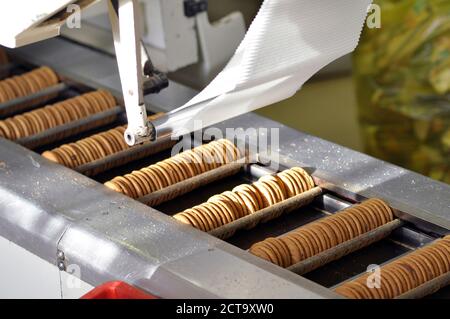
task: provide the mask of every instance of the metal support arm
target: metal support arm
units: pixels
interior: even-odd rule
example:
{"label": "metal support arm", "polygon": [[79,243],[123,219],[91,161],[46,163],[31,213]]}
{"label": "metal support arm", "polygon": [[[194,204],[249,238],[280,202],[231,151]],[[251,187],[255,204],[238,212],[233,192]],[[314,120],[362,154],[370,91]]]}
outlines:
{"label": "metal support arm", "polygon": [[154,139],[154,126],[148,121],[144,99],[143,90],[145,78],[143,73],[145,62],[150,61],[144,48],[141,42],[141,34],[137,0],[118,0],[114,3],[110,0],[108,3],[108,9],[112,30],[123,95],[125,104],[128,122],[128,127],[124,134],[125,141],[131,146],[145,141]]}

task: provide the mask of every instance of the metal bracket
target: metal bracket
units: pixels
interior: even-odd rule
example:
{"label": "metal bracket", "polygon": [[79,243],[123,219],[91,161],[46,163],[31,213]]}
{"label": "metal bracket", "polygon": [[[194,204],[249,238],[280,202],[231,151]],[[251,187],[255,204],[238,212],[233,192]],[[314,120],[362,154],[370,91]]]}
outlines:
{"label": "metal bracket", "polygon": [[[144,64],[143,71],[145,76],[143,86],[143,92],[144,96],[148,94],[158,93],[169,85],[167,74],[156,69],[153,64],[148,54],[147,54],[147,59]],[[143,49],[146,51],[144,46],[142,45]]]}
{"label": "metal bracket", "polygon": [[[144,84],[147,92],[159,92],[159,90],[167,86],[167,78],[152,67],[151,62],[145,49],[141,41],[141,34],[137,0],[110,0],[108,3],[108,11],[114,40],[114,44],[127,116],[128,126],[124,134],[125,142],[131,146],[150,140],[154,140],[155,137],[153,125],[148,122],[146,108],[144,100]],[[150,77],[144,74],[145,64]]]}
{"label": "metal bracket", "polygon": [[185,0],[184,3],[184,13],[186,17],[193,17],[199,13],[202,12],[207,11],[208,7],[208,1],[206,0],[198,0],[200,1],[192,0]]}
{"label": "metal bracket", "polygon": [[60,271],[64,271],[66,270],[65,255],[63,251],[59,250],[57,250],[57,266]]}

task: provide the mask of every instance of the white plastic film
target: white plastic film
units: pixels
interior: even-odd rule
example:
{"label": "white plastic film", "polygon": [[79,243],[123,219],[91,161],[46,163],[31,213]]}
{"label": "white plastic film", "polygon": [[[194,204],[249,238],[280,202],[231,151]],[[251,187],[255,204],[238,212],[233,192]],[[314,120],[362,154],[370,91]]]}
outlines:
{"label": "white plastic film", "polygon": [[309,78],[332,61],[354,50],[357,45],[371,0],[265,0],[242,42],[225,68],[205,89],[187,103],[169,114],[169,119],[163,126],[171,127],[175,136],[194,130],[194,121],[200,121],[203,127],[212,125],[219,122],[288,98],[298,91]]}

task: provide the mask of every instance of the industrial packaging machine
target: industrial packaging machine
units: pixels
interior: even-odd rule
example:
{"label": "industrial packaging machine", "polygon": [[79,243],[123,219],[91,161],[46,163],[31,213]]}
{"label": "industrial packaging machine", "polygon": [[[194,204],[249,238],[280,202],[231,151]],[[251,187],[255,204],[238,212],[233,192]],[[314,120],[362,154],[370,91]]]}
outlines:
{"label": "industrial packaging machine", "polygon": [[[366,271],[369,265],[381,265],[450,232],[450,186],[343,147],[286,127],[269,119],[250,113],[220,123],[217,128],[258,128],[279,129],[279,148],[251,155],[259,159],[254,163],[244,165],[236,172],[160,205],[151,207],[108,189],[102,183],[116,175],[123,174],[170,156],[170,148],[160,145],[145,156],[138,156],[124,164],[91,175],[88,171],[106,164],[100,161],[89,167],[70,169],[47,160],[39,155],[42,151],[123,122],[124,109],[119,106],[116,111],[119,115],[115,122],[55,141],[43,143],[55,131],[16,142],[0,139],[0,267],[1,297],[78,297],[93,287],[110,280],[122,280],[161,297],[290,298],[339,298],[332,288]],[[239,230],[232,236],[223,240],[178,222],[169,216],[205,201],[208,197],[271,172],[273,165],[266,165],[271,161],[282,169],[300,165],[310,173],[321,190],[310,204],[249,230]],[[336,253],[335,260],[326,264],[319,260],[309,269],[284,269],[251,255],[247,250],[252,244],[269,236],[278,236],[304,224],[342,209],[358,201],[376,196],[388,202],[401,221],[380,233],[369,234],[362,239],[367,244],[352,247],[349,254]],[[56,101],[98,88],[108,89],[121,101],[120,84],[115,58],[108,54],[63,38],[56,38],[10,51],[11,62],[2,68],[9,74],[16,74],[40,65],[49,65],[64,81],[54,89],[58,94]],[[170,107],[181,105],[195,95],[195,91],[171,80],[169,88],[159,94],[146,97],[149,113],[170,111]],[[431,297],[446,298],[450,296],[449,288],[438,289],[448,284],[448,278],[443,278],[436,287],[427,287]],[[421,297],[426,293],[418,291],[415,297]]]}

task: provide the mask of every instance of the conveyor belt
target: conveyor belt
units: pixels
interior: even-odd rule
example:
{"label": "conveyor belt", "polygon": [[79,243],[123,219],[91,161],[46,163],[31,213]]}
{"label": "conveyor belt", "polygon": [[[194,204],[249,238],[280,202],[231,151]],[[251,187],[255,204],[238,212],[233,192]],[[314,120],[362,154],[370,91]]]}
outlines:
{"label": "conveyor belt", "polygon": [[[392,220],[292,265],[286,268],[291,272],[305,277],[328,288],[333,288],[354,277],[364,273],[369,264],[385,264],[407,252],[414,251],[422,246],[439,238],[438,234],[421,227],[420,223],[416,224],[406,211],[393,210],[397,219]],[[279,237],[309,223],[340,212],[344,208],[367,199],[359,195],[349,196],[352,192],[333,191],[331,187],[322,187],[326,181],[314,179],[318,186],[217,228],[209,231],[209,235],[218,237],[244,250],[249,249],[252,245],[269,237]],[[243,161],[220,166],[136,199],[168,215],[172,215],[204,202],[210,197],[232,189],[237,185],[254,182],[262,176],[277,173],[257,162]],[[106,182],[112,178],[155,163],[170,156],[168,150],[175,142],[166,140],[155,144],[148,144],[119,151],[96,160],[73,167],[73,169],[100,182]],[[15,141],[39,152],[53,149],[67,143],[71,143],[123,124],[123,110],[119,105],[107,114],[98,114],[60,127],[56,127],[31,137]],[[433,292],[432,296],[450,298],[449,288],[440,289],[449,283],[447,273],[431,280],[418,290],[405,293],[400,298],[423,297]],[[56,97],[45,103],[55,103],[91,90],[90,88],[64,79],[54,91],[42,93],[39,97],[51,93],[59,93]],[[89,126],[83,131],[65,135],[61,133],[70,131],[86,124],[97,122],[99,116],[110,116],[117,115],[113,121],[99,126]],[[14,75],[28,70],[29,66],[15,65],[13,61],[8,68]],[[27,97],[0,107],[8,108],[16,103],[27,101]],[[50,137],[57,135],[63,136],[57,140]],[[30,107],[39,108],[43,103]],[[280,167],[281,171],[290,167]]]}

